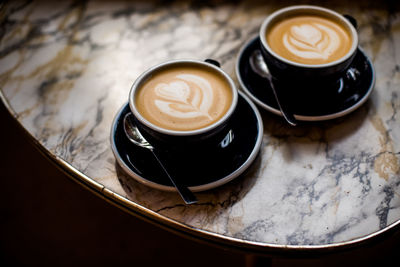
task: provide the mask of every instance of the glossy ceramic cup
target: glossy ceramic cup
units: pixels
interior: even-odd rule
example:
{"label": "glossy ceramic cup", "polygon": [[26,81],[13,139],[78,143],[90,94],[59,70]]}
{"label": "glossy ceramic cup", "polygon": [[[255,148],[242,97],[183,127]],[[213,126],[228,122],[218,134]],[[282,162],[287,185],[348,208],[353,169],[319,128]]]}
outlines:
{"label": "glossy ceramic cup", "polygon": [[[344,75],[356,55],[358,44],[358,35],[355,26],[355,20],[350,17],[350,19],[332,10],[323,7],[303,5],[292,6],[278,10],[267,17],[263,22],[259,31],[260,47],[264,60],[268,67],[269,71],[273,78],[281,82],[286,81],[299,84],[326,83],[334,82]],[[343,26],[349,32],[352,39],[352,43],[348,52],[338,60],[324,64],[314,64],[316,65],[298,63],[285,58],[273,51],[267,41],[266,34],[274,23],[278,21],[296,15],[317,15],[331,19]]]}
{"label": "glossy ceramic cup", "polygon": [[[232,115],[236,108],[238,100],[238,94],[237,89],[231,77],[224,72],[216,61],[210,60],[203,61],[193,60],[174,60],[159,64],[149,69],[137,78],[131,88],[129,96],[129,103],[130,109],[134,117],[136,125],[142,134],[151,144],[162,148],[193,149],[196,147],[202,147],[215,144],[223,140],[229,130],[227,126]],[[153,74],[161,70],[165,70],[182,65],[202,68],[217,74],[223,78],[231,91],[231,103],[226,113],[219,119],[210,125],[199,129],[186,131],[172,130],[160,127],[152,123],[141,114],[136,106],[135,100],[137,96],[137,91],[141,88],[142,84],[152,77]]]}

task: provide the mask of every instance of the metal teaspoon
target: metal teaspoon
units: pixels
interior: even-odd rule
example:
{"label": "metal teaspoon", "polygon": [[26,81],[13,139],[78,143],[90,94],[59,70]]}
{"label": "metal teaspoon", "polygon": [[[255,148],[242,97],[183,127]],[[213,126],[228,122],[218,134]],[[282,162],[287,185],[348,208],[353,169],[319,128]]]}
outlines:
{"label": "metal teaspoon", "polygon": [[272,81],[272,78],[268,72],[267,67],[261,54],[260,49],[259,51],[258,49],[254,51],[250,57],[249,62],[252,69],[252,70],[260,76],[267,79],[269,82],[279,108],[281,111],[286,121],[292,126],[297,126],[298,122],[289,108],[285,100],[285,99],[276,89]]}
{"label": "metal teaspoon", "polygon": [[132,122],[132,112],[125,115],[123,122],[124,130],[126,135],[131,142],[136,145],[150,150],[172,183],[186,204],[193,204],[198,201],[195,195],[185,186],[179,183],[171,176],[169,174],[160,160],[154,151],[154,147],[143,137],[138,129]]}

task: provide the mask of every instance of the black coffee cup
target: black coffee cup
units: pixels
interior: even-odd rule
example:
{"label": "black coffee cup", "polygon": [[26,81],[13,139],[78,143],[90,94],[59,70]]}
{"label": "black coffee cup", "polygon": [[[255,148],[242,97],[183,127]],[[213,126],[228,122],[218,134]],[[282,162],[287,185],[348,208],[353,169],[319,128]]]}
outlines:
{"label": "black coffee cup", "polygon": [[[273,13],[265,19],[259,31],[260,43],[260,48],[262,55],[272,77],[281,84],[287,84],[294,85],[306,88],[321,87],[321,85],[334,83],[346,73],[356,54],[358,45],[358,36],[355,27],[347,18],[332,10],[316,6],[301,5],[299,6],[292,6],[281,9]],[[317,15],[334,21],[344,27],[350,35],[352,43],[350,48],[346,54],[337,60],[323,64],[307,64],[295,62],[280,55],[270,48],[266,36],[270,29],[275,23],[297,15]],[[293,88],[293,86],[285,86],[289,88]],[[308,94],[305,91],[301,93]]]}
{"label": "black coffee cup", "polygon": [[[228,125],[230,119],[236,108],[238,100],[238,96],[237,89],[232,79],[220,68],[218,63],[212,60],[201,61],[195,60],[174,60],[159,64],[149,69],[137,78],[131,88],[129,96],[129,106],[134,118],[134,122],[141,133],[149,143],[160,149],[169,150],[173,149],[174,152],[182,150],[183,151],[201,149],[211,146],[217,146],[229,132]],[[141,87],[143,83],[151,79],[156,72],[183,65],[205,69],[222,77],[228,86],[232,96],[229,108],[223,116],[213,123],[203,128],[191,130],[173,130],[161,127],[151,122],[143,116],[136,105],[137,92]]]}

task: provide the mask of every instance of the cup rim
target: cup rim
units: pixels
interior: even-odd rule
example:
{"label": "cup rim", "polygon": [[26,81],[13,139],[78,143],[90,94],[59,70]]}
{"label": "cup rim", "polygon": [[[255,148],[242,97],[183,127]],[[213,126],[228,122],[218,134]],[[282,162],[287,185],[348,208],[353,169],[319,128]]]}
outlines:
{"label": "cup rim", "polygon": [[[238,100],[238,94],[236,86],[231,77],[227,74],[220,68],[210,63],[203,61],[191,59],[178,59],[174,60],[170,60],[156,65],[151,67],[144,72],[136,79],[131,88],[129,95],[129,106],[131,111],[136,118],[143,124],[156,132],[172,136],[190,136],[203,134],[208,132],[211,130],[216,128],[221,125],[229,119],[233,113],[236,108]],[[156,71],[169,66],[174,65],[179,65],[182,64],[187,64],[200,65],[204,67],[212,69],[218,72],[221,76],[225,78],[228,83],[232,93],[232,101],[230,106],[228,110],[220,119],[213,123],[203,128],[192,130],[183,131],[181,130],[172,130],[160,127],[152,123],[146,119],[140,114],[135,105],[135,101],[136,91],[144,81],[148,78]]]}
{"label": "cup rim", "polygon": [[[299,67],[308,68],[322,68],[334,66],[342,63],[349,59],[356,52],[358,45],[358,36],[357,32],[355,28],[344,16],[333,10],[326,8],[318,6],[312,5],[294,5],[284,8],[280,9],[274,12],[267,17],[263,22],[260,28],[259,37],[261,41],[262,46],[272,55],[276,58],[285,63],[291,65]],[[301,63],[286,59],[275,52],[271,49],[267,42],[265,34],[269,23],[279,16],[281,16],[285,13],[292,12],[299,10],[314,10],[323,13],[327,13],[334,16],[348,26],[348,28],[352,36],[353,42],[351,47],[347,53],[341,58],[337,60],[330,62],[322,64],[307,64]]]}

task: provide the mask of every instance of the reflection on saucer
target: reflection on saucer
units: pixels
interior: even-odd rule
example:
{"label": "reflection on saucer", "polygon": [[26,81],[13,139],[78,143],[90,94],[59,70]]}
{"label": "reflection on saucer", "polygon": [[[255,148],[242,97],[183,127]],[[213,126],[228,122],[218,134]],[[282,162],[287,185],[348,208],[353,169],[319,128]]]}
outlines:
{"label": "reflection on saucer", "polygon": [[[186,155],[178,154],[172,149],[164,154],[169,156],[163,158],[163,163],[172,176],[178,179],[195,192],[207,190],[224,184],[234,179],[244,172],[251,164],[255,159],[260,149],[263,132],[263,126],[261,117],[256,107],[244,94],[239,92],[239,96],[237,108],[229,123],[230,130],[220,144],[214,147],[208,147],[201,151],[196,150],[196,154],[189,151]],[[120,110],[114,119],[111,132],[111,142],[113,152],[118,163],[127,174],[138,181],[144,184],[157,189],[168,191],[175,191],[168,178],[159,166],[151,153],[146,149],[136,146],[129,141],[124,132],[122,122],[125,115],[129,110],[129,105],[125,104]],[[185,164],[178,164],[184,159]]]}
{"label": "reflection on saucer", "polygon": [[[287,98],[295,114],[296,119],[303,121],[319,121],[337,118],[345,115],[353,111],[362,105],[368,98],[374,87],[375,81],[375,74],[372,63],[361,49],[359,48],[355,58],[353,62],[349,68],[353,71],[349,73],[357,73],[358,77],[354,82],[344,78],[340,79],[337,83],[325,85],[324,91],[335,92],[328,94],[324,97],[318,97],[319,101],[312,99],[305,99],[298,101],[298,97]],[[236,74],[241,87],[254,102],[261,107],[275,114],[282,115],[275,100],[275,98],[268,82],[253,71],[250,65],[249,59],[251,54],[257,49],[259,49],[259,37],[254,37],[242,47],[239,53],[236,64]],[[333,88],[325,88],[327,87],[335,87]]]}

